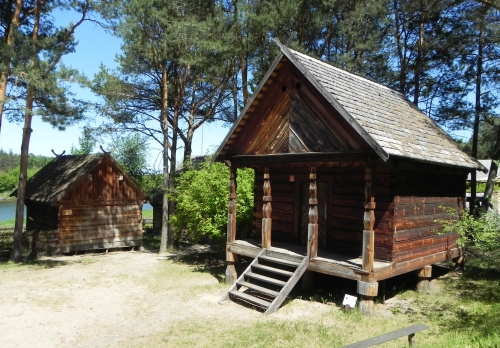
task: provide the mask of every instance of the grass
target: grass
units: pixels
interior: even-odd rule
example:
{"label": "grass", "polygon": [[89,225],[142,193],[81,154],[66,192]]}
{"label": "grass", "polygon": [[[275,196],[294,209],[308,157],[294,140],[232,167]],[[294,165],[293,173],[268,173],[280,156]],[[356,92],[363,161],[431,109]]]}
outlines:
{"label": "grass", "polygon": [[[340,307],[339,295],[325,290],[327,284],[321,284],[322,292],[315,294],[299,291],[290,298],[275,316],[259,316],[256,321],[254,312],[249,312],[248,317],[228,323],[225,318],[215,315],[209,319],[199,318],[173,323],[164,333],[139,338],[129,346],[156,347],[168,346],[185,347],[281,347],[286,346],[337,347],[365,339],[416,323],[426,324],[431,328],[417,334],[418,345],[424,347],[500,347],[500,264],[495,265],[480,258],[471,258],[464,273],[447,272],[441,267],[435,274],[443,276],[433,281],[435,289],[429,294],[412,291],[411,274],[397,280],[402,284],[394,287],[392,298],[401,302],[398,306],[374,316],[363,315],[356,311],[344,312]],[[174,277],[182,283],[182,278],[195,280],[196,273],[209,273],[223,279],[224,264],[216,261],[210,254],[196,254],[172,259],[161,275],[156,275],[158,284]],[[292,316],[301,300],[309,302],[316,302],[324,307],[318,311],[316,306],[310,307],[315,315]],[[194,288],[186,293],[209,291],[215,287],[225,289],[223,283]],[[385,344],[384,347],[401,347],[407,345],[406,337]],[[333,285],[344,291],[350,291],[349,286],[335,280]],[[379,301],[377,309],[386,308]],[[190,298],[181,294],[180,300]]]}
{"label": "grass", "polygon": [[142,210],[142,217],[145,218],[149,219],[153,218],[153,211],[152,209],[150,210]]}
{"label": "grass", "polygon": [[[356,311],[346,312],[341,309],[342,294],[348,293],[355,294],[355,282],[327,276],[317,276],[317,289],[309,293],[297,289],[293,295],[275,315],[265,316],[248,308],[238,320],[230,319],[216,309],[208,314],[186,313],[186,319],[171,322],[162,332],[129,339],[125,346],[136,347],[282,347],[286,346],[309,347],[337,347],[365,339],[416,323],[426,324],[431,328],[417,334],[418,345],[422,347],[500,347],[500,263],[484,259],[483,255],[475,258],[470,257],[464,273],[447,272],[444,268],[434,267],[434,277],[442,276],[433,280],[433,291],[428,294],[413,292],[414,283],[413,273],[398,278],[387,284],[388,297],[394,306],[389,310],[378,300],[377,307],[381,311],[375,316],[363,315]],[[223,259],[218,254],[208,253],[182,253],[161,261],[161,266],[138,276],[133,276],[134,283],[144,286],[161,300],[185,302],[197,296],[210,296],[223,293],[228,287],[223,282],[225,267]],[[14,268],[30,267],[35,270],[56,267],[70,267],[75,263],[101,262],[102,258],[89,257],[73,261],[36,261],[20,264],[0,263],[0,272]],[[407,347],[406,337],[384,344],[383,347]],[[47,296],[42,305],[57,308],[62,304]],[[248,265],[248,260],[242,260],[241,269]],[[152,236],[151,245],[160,237]]]}
{"label": "grass", "polygon": [[0,221],[0,227],[3,226],[14,226],[15,224],[15,218],[9,218],[11,219],[1,220]]}

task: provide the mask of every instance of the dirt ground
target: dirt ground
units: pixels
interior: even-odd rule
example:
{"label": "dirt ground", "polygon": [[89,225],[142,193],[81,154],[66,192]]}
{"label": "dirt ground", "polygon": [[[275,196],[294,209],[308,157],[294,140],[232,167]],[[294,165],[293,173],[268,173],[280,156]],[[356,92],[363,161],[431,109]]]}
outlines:
{"label": "dirt ground", "polygon": [[[0,347],[95,347],[140,346],[142,338],[163,332],[174,323],[189,320],[219,321],[223,323],[237,321],[244,316],[246,321],[263,320],[262,314],[234,303],[222,305],[217,303],[228,287],[220,282],[220,275],[201,272],[195,267],[186,267],[151,253],[130,251],[88,255],[68,256],[42,259],[40,264],[33,266],[14,266],[0,270]],[[301,318],[326,310],[326,306],[316,302],[298,301],[293,307],[273,315],[273,319],[286,318],[286,319]]]}

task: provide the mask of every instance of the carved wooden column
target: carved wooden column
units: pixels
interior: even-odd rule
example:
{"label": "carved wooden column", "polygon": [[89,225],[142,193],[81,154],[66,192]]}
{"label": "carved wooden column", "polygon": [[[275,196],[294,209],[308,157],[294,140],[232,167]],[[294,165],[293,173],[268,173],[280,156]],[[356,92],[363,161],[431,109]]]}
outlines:
{"label": "carved wooden column", "polygon": [[[318,200],[316,169],[315,167],[311,167],[311,172],[309,176],[310,181],[309,188],[309,208],[308,219],[309,217],[308,230],[307,257],[311,260],[317,257],[318,241]],[[314,273],[308,270],[303,274],[301,286],[303,290],[312,290],[314,287]]]}
{"label": "carved wooden column", "polygon": [[271,238],[272,220],[271,215],[272,211],[272,207],[271,203],[272,201],[271,190],[270,177],[268,168],[265,168],[264,176],[263,193],[263,205],[262,210],[263,214],[262,225],[262,248],[267,248],[271,247]]}
{"label": "carved wooden column", "polygon": [[[227,230],[227,243],[230,243],[234,241],[236,237],[236,172],[237,174],[236,168],[231,167],[230,161],[225,163],[230,166],[229,189],[228,217]],[[235,267],[235,263],[237,260],[237,254],[227,251],[226,255],[227,265],[225,277],[226,284],[233,284],[237,279],[237,273]]]}
{"label": "carved wooden column", "polygon": [[317,209],[318,201],[318,197],[316,177],[316,168],[311,166],[311,172],[309,176],[310,180],[309,191],[309,213],[308,236],[308,245],[307,254],[310,260],[317,257],[318,241],[318,207]]}
{"label": "carved wooden column", "polygon": [[[365,175],[365,200],[364,225],[362,247],[362,270],[372,273],[374,264],[374,245],[375,205],[375,199],[373,187],[373,169],[367,164]],[[358,292],[361,296],[361,299],[359,303],[359,311],[367,313],[374,313],[374,298],[377,294],[378,290],[378,282],[371,282],[370,276],[365,276],[362,281],[358,281]]]}

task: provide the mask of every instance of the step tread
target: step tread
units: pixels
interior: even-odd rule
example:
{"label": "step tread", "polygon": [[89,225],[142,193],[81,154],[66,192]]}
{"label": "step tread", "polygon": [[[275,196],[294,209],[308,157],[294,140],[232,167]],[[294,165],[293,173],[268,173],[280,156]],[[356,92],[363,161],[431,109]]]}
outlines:
{"label": "step tread", "polygon": [[259,259],[265,260],[266,261],[280,264],[292,267],[298,267],[300,263],[298,262],[291,261],[277,258],[269,256],[259,256]]}
{"label": "step tread", "polygon": [[246,271],[245,276],[269,283],[280,286],[284,286],[286,283],[286,282],[276,279],[251,272],[247,272]]}
{"label": "step tread", "polygon": [[279,269],[274,267],[259,264],[255,264],[251,267],[261,270],[263,270],[269,272],[270,272],[284,276],[288,276],[289,277],[293,275],[293,272],[288,271]]}
{"label": "step tread", "polygon": [[250,302],[256,304],[265,308],[268,308],[271,304],[272,303],[251,295],[239,291],[233,290],[229,292],[230,294],[236,297]]}
{"label": "step tread", "polygon": [[238,285],[246,287],[252,290],[257,291],[269,296],[276,297],[279,293],[279,292],[271,290],[261,286],[244,281],[240,281],[239,280]]}

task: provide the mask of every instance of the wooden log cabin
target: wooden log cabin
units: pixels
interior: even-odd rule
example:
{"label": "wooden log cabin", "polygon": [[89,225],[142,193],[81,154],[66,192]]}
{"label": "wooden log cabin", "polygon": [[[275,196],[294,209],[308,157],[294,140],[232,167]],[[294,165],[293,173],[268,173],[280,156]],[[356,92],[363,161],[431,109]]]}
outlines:
{"label": "wooden log cabin", "polygon": [[[464,251],[456,245],[457,233],[443,234],[439,219],[456,219],[464,204],[466,179],[469,172],[475,170],[487,171],[480,163],[461,151],[453,140],[401,93],[288,48],[277,42],[281,51],[218,150],[214,160],[225,162],[230,168],[226,282],[233,284],[229,292],[220,300],[241,299],[262,307],[269,313],[275,311],[302,275],[317,272],[357,281],[360,311],[372,312],[379,281],[415,270],[421,281],[419,287],[425,290],[432,264],[451,259],[458,260]],[[235,181],[238,167],[255,169],[255,184],[253,240],[236,240],[236,194]],[[255,258],[247,270],[238,277],[234,265],[239,255]],[[443,207],[452,208],[454,212],[451,216],[443,211]]]}
{"label": "wooden log cabin", "polygon": [[[103,154],[59,156],[54,159],[28,180],[26,187],[25,205],[27,209],[26,230],[40,233],[49,231],[56,236],[56,244],[52,251],[66,253],[82,250],[105,249],[128,247],[142,247],[142,204],[148,198],[138,186],[112,158],[109,154]],[[17,195],[17,189],[12,195]]]}

